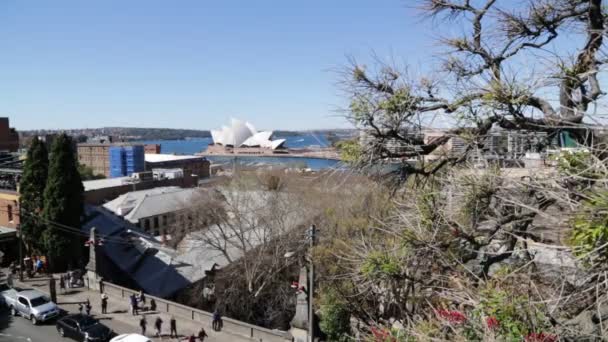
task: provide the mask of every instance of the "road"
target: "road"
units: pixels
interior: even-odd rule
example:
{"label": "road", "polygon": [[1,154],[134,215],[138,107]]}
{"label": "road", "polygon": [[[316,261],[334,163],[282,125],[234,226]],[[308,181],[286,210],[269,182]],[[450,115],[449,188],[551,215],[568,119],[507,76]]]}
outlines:
{"label": "road", "polygon": [[[63,338],[59,335],[55,327],[55,320],[35,326],[29,321],[19,316],[13,318],[5,308],[0,309],[0,342],[9,342],[13,341],[18,342],[67,342],[72,340]],[[119,321],[107,319],[102,319],[101,322],[115,331],[122,333],[132,330],[129,326]],[[61,307],[66,310],[66,305]]]}
{"label": "road", "polygon": [[59,336],[55,328],[54,324],[50,323],[34,327],[31,322],[19,317],[12,317],[7,310],[3,309],[0,313],[0,341],[3,342],[15,341],[32,342],[41,342],[45,341],[52,342],[67,342]]}

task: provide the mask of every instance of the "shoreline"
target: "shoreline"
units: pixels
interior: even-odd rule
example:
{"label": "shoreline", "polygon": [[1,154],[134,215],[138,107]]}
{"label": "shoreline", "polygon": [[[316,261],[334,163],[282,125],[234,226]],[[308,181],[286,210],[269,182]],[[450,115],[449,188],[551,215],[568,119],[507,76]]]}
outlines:
{"label": "shoreline", "polygon": [[313,159],[328,160],[341,161],[341,159],[337,156],[319,153],[317,152],[291,154],[293,153],[275,154],[258,154],[236,153],[214,153],[200,152],[195,155],[206,157],[240,157],[263,158],[292,158]]}

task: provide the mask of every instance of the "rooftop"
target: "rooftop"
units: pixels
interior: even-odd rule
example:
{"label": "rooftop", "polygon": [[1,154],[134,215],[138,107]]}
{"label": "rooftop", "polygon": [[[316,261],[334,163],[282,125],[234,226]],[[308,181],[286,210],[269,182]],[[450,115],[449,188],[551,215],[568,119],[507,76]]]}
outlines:
{"label": "rooftop", "polygon": [[131,183],[133,182],[133,178],[128,176],[123,177],[109,178],[103,179],[83,181],[83,184],[85,192],[95,190],[112,187],[120,186],[124,184]]}
{"label": "rooftop", "polygon": [[[98,234],[104,238],[105,242],[101,248],[104,254],[108,258],[122,271],[124,276],[128,277],[147,293],[161,297],[166,297],[187,286],[198,279],[194,278],[186,278],[183,274],[187,275],[193,273],[189,268],[199,267],[195,264],[189,265],[175,264],[175,251],[165,247],[152,236],[100,207],[86,206],[88,221],[81,227],[84,233],[89,234],[91,229],[95,226]],[[111,282],[120,283],[125,280],[122,276],[115,278],[107,273]]]}
{"label": "rooftop", "polygon": [[140,219],[163,214],[182,210],[190,207],[190,204],[196,200],[197,196],[204,196],[205,190],[197,188],[184,189],[177,187],[160,187],[151,189],[131,192],[122,195],[104,205],[105,208],[133,223],[137,223]]}
{"label": "rooftop", "polygon": [[183,155],[161,154],[145,154],[145,161],[149,163],[163,162],[172,161],[184,160],[193,159],[204,159],[204,157],[193,155]]}

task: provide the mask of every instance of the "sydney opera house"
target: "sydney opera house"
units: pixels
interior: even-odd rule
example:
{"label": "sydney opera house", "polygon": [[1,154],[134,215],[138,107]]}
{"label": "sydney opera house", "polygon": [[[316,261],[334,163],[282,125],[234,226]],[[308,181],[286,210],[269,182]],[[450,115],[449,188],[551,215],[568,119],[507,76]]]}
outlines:
{"label": "sydney opera house", "polygon": [[244,122],[233,118],[229,126],[224,126],[219,130],[212,130],[211,132],[213,143],[209,145],[206,154],[265,154],[288,153],[288,149],[284,147],[285,139],[272,140],[273,131],[264,131],[258,132],[252,124],[248,122]]}

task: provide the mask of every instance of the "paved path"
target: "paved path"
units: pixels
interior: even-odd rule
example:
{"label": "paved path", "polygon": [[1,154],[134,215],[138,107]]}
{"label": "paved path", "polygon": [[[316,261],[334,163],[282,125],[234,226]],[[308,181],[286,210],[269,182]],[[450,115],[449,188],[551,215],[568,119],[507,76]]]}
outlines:
{"label": "paved path", "polygon": [[[111,297],[108,302],[108,314],[101,315],[100,293],[83,288],[68,289],[63,295],[58,289],[57,303],[62,309],[72,313],[78,313],[78,304],[90,300],[92,307],[92,315],[119,334],[126,333],[140,333],[139,323],[141,315],[133,316],[129,311],[129,306],[127,299],[120,301]],[[184,320],[177,317],[177,331],[181,335],[179,339],[169,337],[169,315],[156,312],[144,312],[148,320],[147,335],[154,341],[183,341],[188,334],[197,333],[202,325],[209,336],[204,342],[253,341],[253,340],[224,332],[214,332],[210,326],[189,320]],[[53,339],[49,339],[48,336],[58,336],[53,323],[33,327],[30,322],[20,317],[10,317],[7,325],[0,318],[0,342],[9,341],[27,341],[28,336],[34,342],[56,341]],[[24,283],[20,283],[14,279],[15,286],[33,288],[48,293],[48,279],[43,278],[25,279]],[[154,320],[160,315],[163,322],[162,336],[158,338],[154,337]],[[2,333],[13,335],[10,337],[1,335]],[[69,341],[59,337],[58,341]],[[16,336],[26,337],[26,339],[20,339]]]}

